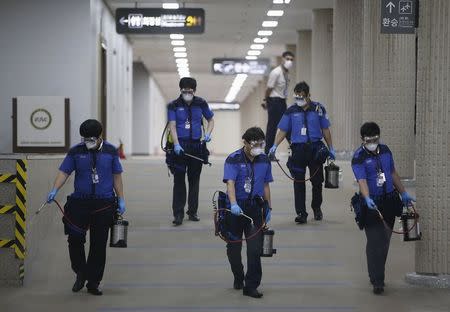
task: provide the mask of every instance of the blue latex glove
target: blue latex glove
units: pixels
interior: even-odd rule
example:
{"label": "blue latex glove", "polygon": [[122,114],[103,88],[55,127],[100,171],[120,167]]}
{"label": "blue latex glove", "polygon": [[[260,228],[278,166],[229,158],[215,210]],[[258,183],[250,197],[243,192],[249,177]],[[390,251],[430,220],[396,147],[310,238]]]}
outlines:
{"label": "blue latex glove", "polygon": [[406,206],[410,205],[412,201],[416,202],[416,199],[409,194],[409,193],[405,191],[406,192],[401,193],[401,196],[403,204]]}
{"label": "blue latex glove", "polygon": [[333,147],[332,146],[329,150],[329,155],[330,159],[335,160],[336,158],[336,153]]}
{"label": "blue latex glove", "polygon": [[124,213],[126,210],[125,206],[125,202],[124,198],[119,197],[118,200],[118,207],[117,211],[118,211],[120,215],[124,214]]}
{"label": "blue latex glove", "polygon": [[51,203],[55,198],[58,191],[58,189],[54,188],[48,193],[47,199],[47,203]]}
{"label": "blue latex glove", "polygon": [[230,209],[232,214],[238,216],[242,213],[242,210],[237,203],[232,203],[231,205],[231,209]]}
{"label": "blue latex glove", "polygon": [[365,197],[365,201],[368,208],[374,210],[377,208],[375,202],[369,197]]}
{"label": "blue latex glove", "polygon": [[271,218],[271,209],[267,209],[266,215],[265,218],[265,223],[268,224],[270,222]]}
{"label": "blue latex glove", "polygon": [[277,145],[275,143],[270,149],[268,155],[269,158],[271,159],[275,159],[275,154],[277,149]]}
{"label": "blue latex glove", "polygon": [[210,142],[212,137],[211,138],[211,134],[207,133],[206,133],[204,137],[204,141],[206,142]]}
{"label": "blue latex glove", "polygon": [[182,148],[180,144],[175,144],[174,147],[174,151],[176,155],[182,155],[180,154],[184,153],[184,149]]}

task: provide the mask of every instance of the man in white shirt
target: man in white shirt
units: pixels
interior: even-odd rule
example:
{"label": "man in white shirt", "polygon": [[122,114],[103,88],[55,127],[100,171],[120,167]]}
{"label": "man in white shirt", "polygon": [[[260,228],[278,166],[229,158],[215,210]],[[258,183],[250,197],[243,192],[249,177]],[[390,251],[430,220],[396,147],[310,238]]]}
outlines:
{"label": "man in white shirt", "polygon": [[274,142],[277,129],[277,126],[287,107],[286,101],[289,83],[289,70],[293,65],[294,56],[292,52],[287,51],[282,54],[282,64],[272,70],[268,77],[267,88],[265,94],[264,102],[262,105],[268,112],[268,118],[266,134],[266,154],[268,153],[270,148]]}

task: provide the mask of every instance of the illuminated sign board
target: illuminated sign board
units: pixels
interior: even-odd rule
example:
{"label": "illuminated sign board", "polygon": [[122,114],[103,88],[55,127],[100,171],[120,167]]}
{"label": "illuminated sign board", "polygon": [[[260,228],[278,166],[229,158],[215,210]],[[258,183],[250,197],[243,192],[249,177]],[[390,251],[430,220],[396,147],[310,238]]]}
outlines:
{"label": "illuminated sign board", "polygon": [[214,58],[212,61],[212,70],[213,74],[222,75],[248,74],[255,75],[265,75],[269,73],[270,69],[270,59],[264,59],[250,60],[235,58]]}
{"label": "illuminated sign board", "polygon": [[205,13],[203,9],[195,8],[172,9],[150,8],[141,9],[137,8],[120,8],[116,10],[115,18],[116,20],[116,31],[120,34],[151,34],[190,33],[203,33],[205,28]]}

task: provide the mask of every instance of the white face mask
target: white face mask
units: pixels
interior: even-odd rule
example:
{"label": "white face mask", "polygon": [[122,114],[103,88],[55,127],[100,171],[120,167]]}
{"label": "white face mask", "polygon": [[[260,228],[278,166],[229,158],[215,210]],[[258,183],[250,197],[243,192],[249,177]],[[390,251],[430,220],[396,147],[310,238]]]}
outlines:
{"label": "white face mask", "polygon": [[295,99],[295,103],[299,106],[305,106],[307,103],[306,99],[304,97],[296,96],[293,98]]}
{"label": "white face mask", "polygon": [[289,60],[285,60],[284,62],[284,66],[286,69],[290,69],[292,67],[293,63],[293,61]]}
{"label": "white face mask", "polygon": [[97,143],[96,142],[92,142],[88,141],[89,142],[85,142],[85,146],[86,144],[87,149],[92,150],[90,149],[95,149],[97,147]]}
{"label": "white face mask", "polygon": [[377,151],[376,150],[378,146],[378,144],[376,143],[369,143],[365,145],[366,149],[370,151],[371,152]]}
{"label": "white face mask", "polygon": [[255,157],[264,153],[264,149],[260,147],[254,147],[256,148],[252,148],[250,151],[250,154]]}
{"label": "white face mask", "polygon": [[182,96],[183,100],[187,102],[191,102],[193,99],[194,95],[189,93],[185,94],[182,94]]}

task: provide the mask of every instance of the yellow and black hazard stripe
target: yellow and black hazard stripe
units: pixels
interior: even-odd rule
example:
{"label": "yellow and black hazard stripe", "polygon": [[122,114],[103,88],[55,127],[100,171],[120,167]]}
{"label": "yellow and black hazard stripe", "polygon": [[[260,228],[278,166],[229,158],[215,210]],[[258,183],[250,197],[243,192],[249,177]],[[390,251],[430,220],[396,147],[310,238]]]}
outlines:
{"label": "yellow and black hazard stripe", "polygon": [[0,174],[0,183],[16,183],[16,175],[14,174]]}
{"label": "yellow and black hazard stripe", "polygon": [[21,160],[21,159],[16,162],[17,177],[16,175],[16,214],[15,212],[16,220],[15,234],[16,242],[16,255],[18,258],[23,260],[25,257],[25,247],[26,213],[26,201],[27,197],[26,194],[27,172],[27,160]]}
{"label": "yellow and black hazard stripe", "polygon": [[0,239],[0,248],[15,248],[15,239]]}
{"label": "yellow and black hazard stripe", "polygon": [[25,258],[25,253],[26,247],[25,243],[26,217],[26,201],[27,197],[26,195],[27,173],[27,160],[20,159],[16,161],[16,174],[4,173],[6,174],[0,174],[0,183],[15,183],[16,189],[16,196],[15,205],[10,204],[4,205],[0,205],[0,214],[15,214],[15,239],[0,239],[0,248],[14,248],[16,257],[22,260]]}
{"label": "yellow and black hazard stripe", "polygon": [[24,263],[22,262],[19,267],[19,277],[22,281],[24,278],[24,274],[25,272],[24,267]]}

